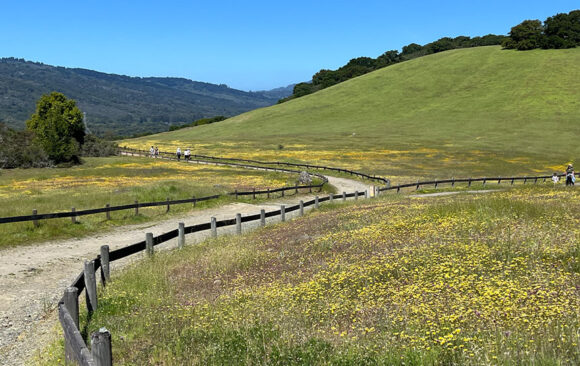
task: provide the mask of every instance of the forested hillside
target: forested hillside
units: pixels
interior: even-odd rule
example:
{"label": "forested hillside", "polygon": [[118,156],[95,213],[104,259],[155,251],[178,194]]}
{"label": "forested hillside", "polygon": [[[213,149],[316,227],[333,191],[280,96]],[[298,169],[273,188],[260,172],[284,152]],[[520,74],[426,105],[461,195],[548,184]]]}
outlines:
{"label": "forested hillside", "polygon": [[36,101],[44,94],[57,91],[77,101],[79,108],[86,113],[86,121],[91,132],[102,135],[106,133],[126,135],[132,135],[147,132],[167,131],[170,125],[181,125],[204,117],[225,116],[232,116],[254,109],[274,104],[280,97],[280,89],[273,92],[246,92],[230,88],[225,85],[218,85],[193,81],[181,78],[144,78],[107,74],[89,70],[58,67],[11,58],[1,58],[0,63],[0,121],[12,127],[21,128],[34,111]]}

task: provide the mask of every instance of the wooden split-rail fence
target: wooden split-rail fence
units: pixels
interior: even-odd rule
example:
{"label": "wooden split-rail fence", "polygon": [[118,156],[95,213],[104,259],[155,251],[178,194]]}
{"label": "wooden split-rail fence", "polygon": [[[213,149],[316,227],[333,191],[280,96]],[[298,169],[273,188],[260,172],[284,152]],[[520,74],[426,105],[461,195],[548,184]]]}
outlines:
{"label": "wooden split-rail fence", "polygon": [[355,192],[350,193],[332,194],[325,197],[316,197],[311,200],[287,207],[283,205],[277,210],[267,212],[263,209],[257,214],[244,216],[237,214],[233,219],[217,220],[213,216],[209,222],[189,226],[179,223],[176,229],[154,237],[152,233],[146,233],[143,241],[118,249],[110,251],[108,246],[102,246],[97,257],[89,261],[85,261],[83,270],[66,290],[58,304],[59,318],[64,333],[65,353],[65,361],[82,365],[108,366],[113,364],[112,356],[111,333],[103,327],[90,335],[90,349],[83,337],[79,323],[79,298],[84,289],[86,301],[86,306],[89,316],[98,309],[97,284],[97,275],[100,271],[100,281],[104,287],[110,280],[110,263],[137,253],[144,252],[149,256],[153,255],[155,246],[177,238],[177,247],[182,248],[185,243],[185,235],[210,230],[212,237],[217,237],[219,228],[234,226],[236,234],[242,234],[242,224],[259,220],[261,226],[266,226],[266,218],[279,217],[281,221],[286,221],[286,214],[296,211],[302,216],[306,207],[313,206],[317,209],[322,202],[345,201],[349,198],[359,199],[363,197],[368,198],[368,192]]}

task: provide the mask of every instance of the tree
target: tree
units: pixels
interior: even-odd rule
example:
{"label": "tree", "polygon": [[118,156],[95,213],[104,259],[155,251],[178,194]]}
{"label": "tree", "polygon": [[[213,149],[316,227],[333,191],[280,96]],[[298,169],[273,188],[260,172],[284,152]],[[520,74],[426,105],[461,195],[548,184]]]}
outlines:
{"label": "tree", "polygon": [[545,43],[541,46],[544,48],[573,48],[580,44],[580,10],[570,11],[570,14],[560,13],[546,19],[544,23],[544,33],[546,36]]}
{"label": "tree", "polygon": [[53,92],[49,94],[43,95],[37,103],[36,111],[26,123],[28,130],[34,132],[36,138],[50,159],[56,163],[67,162],[79,163],[80,145],[84,143],[85,131],[83,121],[83,116],[75,101],[67,98],[61,93]]}
{"label": "tree", "polygon": [[506,39],[502,44],[505,48],[514,48],[520,50],[528,50],[540,47],[544,42],[544,38],[542,22],[539,20],[526,20],[516,26],[512,27],[509,34],[510,38]]}

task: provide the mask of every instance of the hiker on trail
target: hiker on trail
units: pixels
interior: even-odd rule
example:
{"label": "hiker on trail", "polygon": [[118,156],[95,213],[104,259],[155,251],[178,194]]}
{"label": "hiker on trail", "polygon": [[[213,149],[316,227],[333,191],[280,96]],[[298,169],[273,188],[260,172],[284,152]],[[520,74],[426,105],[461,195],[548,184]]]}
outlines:
{"label": "hiker on trail", "polygon": [[158,158],[159,156],[159,148],[157,147],[155,147],[155,158]]}
{"label": "hiker on trail", "polygon": [[179,146],[177,149],[177,154],[176,152],[177,158],[177,160],[180,161],[181,155],[181,150]]}
{"label": "hiker on trail", "polygon": [[154,158],[155,152],[155,150],[153,146],[151,146],[150,150],[149,150],[151,158]]}
{"label": "hiker on trail", "polygon": [[187,148],[184,153],[185,160],[188,161],[190,160],[191,153],[189,148]]}
{"label": "hiker on trail", "polygon": [[553,173],[552,180],[554,184],[554,185],[558,183],[559,182],[559,178],[557,173]]}
{"label": "hiker on trail", "polygon": [[574,169],[572,165],[573,164],[569,164],[566,170],[566,186],[570,185],[573,186],[575,182],[575,176]]}

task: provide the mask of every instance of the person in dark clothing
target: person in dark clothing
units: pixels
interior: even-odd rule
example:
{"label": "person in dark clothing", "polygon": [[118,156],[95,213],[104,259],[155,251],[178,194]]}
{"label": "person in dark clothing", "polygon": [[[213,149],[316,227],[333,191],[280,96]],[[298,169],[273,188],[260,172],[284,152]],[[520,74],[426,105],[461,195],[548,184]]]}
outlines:
{"label": "person in dark clothing", "polygon": [[569,164],[566,170],[566,186],[574,186],[575,180],[575,173],[572,164]]}

